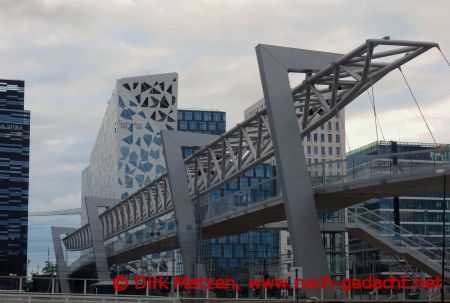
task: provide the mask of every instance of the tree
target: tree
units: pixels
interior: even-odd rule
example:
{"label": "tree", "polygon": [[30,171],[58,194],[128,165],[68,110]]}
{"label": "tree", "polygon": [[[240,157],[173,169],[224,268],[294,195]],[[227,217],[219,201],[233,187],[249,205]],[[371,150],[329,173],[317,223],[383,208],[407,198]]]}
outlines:
{"label": "tree", "polygon": [[49,261],[45,261],[45,265],[42,269],[42,273],[44,274],[55,275],[57,270],[56,268],[56,264],[54,264]]}

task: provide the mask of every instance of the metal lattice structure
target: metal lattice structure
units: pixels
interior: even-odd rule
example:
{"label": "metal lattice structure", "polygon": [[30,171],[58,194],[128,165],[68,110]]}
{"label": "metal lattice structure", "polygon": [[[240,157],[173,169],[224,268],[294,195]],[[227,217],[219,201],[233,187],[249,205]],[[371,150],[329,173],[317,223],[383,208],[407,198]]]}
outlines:
{"label": "metal lattice structure", "polygon": [[[302,70],[289,70],[294,73],[306,73],[306,79],[292,90],[293,97],[302,137],[306,135],[337,114],[343,108],[390,72],[398,68],[433,47],[438,47],[437,43],[378,39],[369,39],[365,43],[349,53],[341,57],[320,71]],[[274,155],[272,140],[266,110],[263,110],[238,125],[185,160],[186,171],[192,196],[208,192],[234,178],[249,168],[268,159]],[[391,47],[391,50],[375,51],[384,47]]]}
{"label": "metal lattice structure", "polygon": [[[390,72],[398,68],[433,47],[438,47],[437,43],[378,39],[369,39],[362,45],[345,55],[326,53],[326,61],[331,63],[318,69],[296,68],[289,68],[291,58],[276,63],[285,67],[284,73],[305,73],[305,79],[291,90],[298,123],[292,118],[292,130],[298,124],[300,137],[303,137],[336,115],[347,105]],[[274,143],[276,137],[272,134],[274,126],[269,123],[276,118],[263,110],[239,124],[221,136],[200,148],[184,161],[184,168],[191,201],[195,204],[201,200],[208,201],[210,192],[241,175],[250,168],[273,157],[284,158],[276,153]],[[145,186],[139,191],[103,212],[99,217],[103,239],[106,240],[148,221],[173,211],[173,204],[170,195],[174,188],[169,188],[170,175],[166,174]],[[75,232],[70,234],[63,240],[67,249],[83,249],[92,245],[89,225],[85,225]],[[276,52],[280,47],[264,45],[259,45],[259,51]],[[294,50],[306,56],[314,52],[303,50]],[[284,48],[281,52],[289,53],[290,49]],[[323,54],[312,54],[323,59]],[[290,99],[289,89],[286,95]],[[278,125],[278,137],[281,130]]]}
{"label": "metal lattice structure", "polygon": [[56,216],[75,215],[81,215],[81,208],[72,208],[74,209],[69,209],[50,211],[43,211],[29,212],[28,216]]}
{"label": "metal lattice structure", "polygon": [[[154,218],[161,216],[173,210],[170,192],[168,188],[167,175],[163,175],[151,183],[145,186],[139,191],[102,213],[99,217],[103,233],[103,237],[105,240]],[[64,239],[65,246],[69,249],[84,249],[90,247],[92,242],[88,223],[69,236]]]}

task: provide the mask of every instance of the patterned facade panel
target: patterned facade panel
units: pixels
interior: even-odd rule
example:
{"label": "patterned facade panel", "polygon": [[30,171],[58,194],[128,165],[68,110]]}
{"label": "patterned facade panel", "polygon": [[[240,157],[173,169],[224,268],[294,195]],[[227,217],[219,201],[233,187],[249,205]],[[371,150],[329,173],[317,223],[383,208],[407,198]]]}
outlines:
{"label": "patterned facade panel", "polygon": [[119,199],[123,199],[154,179],[165,173],[166,169],[162,151],[162,144],[160,134],[161,129],[175,130],[177,126],[177,96],[178,82],[176,73],[163,74],[125,78],[117,81],[90,157],[90,164],[82,173],[82,223],[86,223],[87,219],[84,202],[85,196]]}
{"label": "patterned facade panel", "polygon": [[125,198],[143,186],[166,172],[165,161],[163,156],[160,129],[176,130],[177,126],[177,73],[172,73],[165,74],[128,78],[117,80],[117,102],[118,106],[117,117],[117,146],[118,154],[117,167],[118,171],[117,180],[120,198]]}

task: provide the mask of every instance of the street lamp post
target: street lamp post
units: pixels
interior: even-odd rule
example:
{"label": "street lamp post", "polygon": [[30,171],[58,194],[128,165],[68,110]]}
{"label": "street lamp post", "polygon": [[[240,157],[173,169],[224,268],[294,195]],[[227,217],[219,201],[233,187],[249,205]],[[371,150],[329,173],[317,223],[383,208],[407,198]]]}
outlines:
{"label": "street lamp post", "polygon": [[442,274],[441,272],[442,278],[441,299],[442,303],[444,302],[445,284],[445,272],[446,242],[446,171],[443,169],[439,169],[435,172],[443,175],[443,204],[442,208],[443,212],[442,227],[443,225],[442,242]]}

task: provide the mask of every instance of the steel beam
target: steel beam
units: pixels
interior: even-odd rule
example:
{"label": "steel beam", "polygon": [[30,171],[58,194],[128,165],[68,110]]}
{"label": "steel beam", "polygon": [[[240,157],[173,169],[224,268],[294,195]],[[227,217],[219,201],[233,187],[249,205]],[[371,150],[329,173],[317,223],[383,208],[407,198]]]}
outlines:
{"label": "steel beam", "polygon": [[77,228],[61,227],[52,226],[51,228],[53,244],[55,253],[56,260],[57,270],[61,291],[63,293],[70,293],[70,287],[67,278],[67,264],[64,257],[64,253],[62,245],[61,235],[71,233],[77,230]]}
{"label": "steel beam", "polygon": [[[280,180],[284,206],[294,253],[294,264],[303,268],[304,278],[317,279],[329,274],[326,256],[322,240],[320,227],[311,184],[304,154],[302,139],[294,106],[294,101],[288,76],[288,72],[292,70],[304,72],[308,74],[324,67],[341,55],[265,45],[257,45],[256,50],[263,90],[277,165],[277,175]],[[306,296],[319,295],[321,290],[305,290]],[[325,296],[330,298],[332,294],[328,289]]]}
{"label": "steel beam", "polygon": [[177,224],[177,234],[183,262],[185,275],[193,277],[196,276],[205,275],[200,265],[201,263],[198,256],[198,244],[200,240],[198,236],[199,229],[199,225],[196,219],[196,212],[192,203],[188,183],[181,147],[190,147],[203,146],[217,138],[217,136],[204,134],[185,132],[181,132],[162,130],[161,135],[163,146],[163,152],[165,157],[169,186],[175,217]]}
{"label": "steel beam", "polygon": [[85,202],[90,231],[97,274],[97,278],[100,280],[106,280],[110,279],[109,271],[109,267],[107,261],[107,257],[105,248],[104,244],[103,233],[98,212],[98,207],[111,207],[118,203],[121,200],[103,198],[89,197],[85,197]]}

